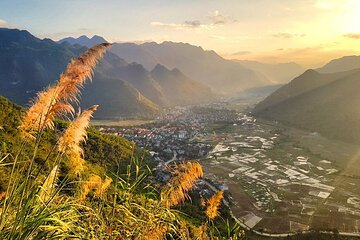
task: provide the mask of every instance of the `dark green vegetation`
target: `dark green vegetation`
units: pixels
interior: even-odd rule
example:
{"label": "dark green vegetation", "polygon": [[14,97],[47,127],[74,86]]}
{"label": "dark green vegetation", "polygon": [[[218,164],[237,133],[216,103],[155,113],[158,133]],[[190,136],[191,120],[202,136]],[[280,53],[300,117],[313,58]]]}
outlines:
{"label": "dark green vegetation", "polygon": [[309,70],[275,92],[257,105],[253,111],[256,116],[275,120],[297,127],[311,131],[318,132],[328,137],[340,139],[355,143],[360,143],[360,95],[358,94],[360,87],[360,70],[357,69],[344,72],[323,74],[313,70]]}
{"label": "dark green vegetation", "polygon": [[[119,162],[124,170],[129,161],[134,149],[134,144],[123,138],[102,134],[93,128],[88,131],[88,138],[87,143],[83,145],[85,157],[89,164],[90,168],[103,173],[107,169],[110,171],[115,171]],[[0,138],[1,142],[0,159],[10,152],[13,157],[20,148],[22,140],[19,134],[17,127],[24,112],[21,107],[12,103],[4,97],[0,96]],[[51,146],[57,142],[55,134],[49,131],[44,134],[44,138],[42,143],[42,147],[35,161],[42,167],[46,167],[41,171],[45,172],[51,170],[50,167],[46,161],[47,153],[51,151]],[[6,191],[6,184],[8,179],[10,168],[6,168],[0,167],[0,192]],[[56,120],[56,132],[60,132],[64,130],[68,124],[64,121]],[[149,156],[144,152],[136,150],[137,155],[143,159],[149,164]],[[24,155],[31,153],[34,146],[30,144],[26,146]],[[54,158],[55,154],[50,157]]]}

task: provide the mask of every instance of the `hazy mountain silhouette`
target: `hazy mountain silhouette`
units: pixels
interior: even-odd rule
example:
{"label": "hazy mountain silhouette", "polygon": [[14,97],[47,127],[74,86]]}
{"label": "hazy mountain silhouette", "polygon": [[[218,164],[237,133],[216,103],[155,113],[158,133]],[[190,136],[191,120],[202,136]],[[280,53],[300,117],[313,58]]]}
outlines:
{"label": "hazy mountain silhouette", "polygon": [[103,72],[104,75],[122,79],[130,84],[135,88],[143,95],[150,100],[160,106],[170,106],[194,104],[208,102],[214,99],[214,95],[208,87],[189,78],[183,74],[177,69],[171,71],[164,67],[159,65],[156,66],[153,71],[149,72],[140,64],[136,63],[127,63],[116,55],[108,52],[98,66]]}
{"label": "hazy mountain silhouette", "polygon": [[211,89],[203,84],[202,84],[191,79],[184,75],[181,71],[176,68],[172,70],[168,69],[162,65],[159,64],[151,71],[151,75],[156,82],[160,85],[163,93],[166,98],[171,105],[187,105],[204,103],[215,99],[214,94],[212,94]]}
{"label": "hazy mountain silhouette", "polygon": [[344,57],[332,60],[321,68],[317,69],[317,71],[324,73],[332,73],[337,72],[346,71],[354,69],[360,68],[360,56],[344,56]]}
{"label": "hazy mountain silhouette", "polygon": [[160,44],[152,42],[140,44],[119,43],[114,44],[110,51],[111,51],[127,61],[130,62],[134,61],[144,65],[149,70],[153,69],[158,63],[170,69],[177,68],[187,76],[192,79],[196,80],[210,87],[218,93],[231,94],[239,92],[247,88],[267,85],[271,82],[261,74],[247,68],[236,62],[224,59],[213,51],[206,51],[199,47],[184,43],[164,42]]}
{"label": "hazy mountain silhouette", "polygon": [[293,62],[286,63],[272,64],[263,63],[255,61],[241,60],[233,60],[252,70],[253,70],[262,74],[272,82],[272,83],[277,84],[287,83],[297,76],[304,72],[305,70],[303,67]]}
{"label": "hazy mountain silhouette", "polygon": [[253,112],[256,116],[276,120],[294,126],[312,131],[315,131],[333,138],[337,138],[352,142],[360,143],[360,107],[360,93],[360,69],[356,69],[344,72],[323,74],[313,70],[309,70],[275,92],[256,106]]}
{"label": "hazy mountain silhouette", "polygon": [[67,42],[71,44],[78,44],[82,46],[91,47],[94,45],[102,43],[107,42],[103,37],[96,35],[95,35],[91,38],[88,37],[84,35],[81,36],[77,38],[71,37],[64,38],[58,41],[58,43],[62,43]]}

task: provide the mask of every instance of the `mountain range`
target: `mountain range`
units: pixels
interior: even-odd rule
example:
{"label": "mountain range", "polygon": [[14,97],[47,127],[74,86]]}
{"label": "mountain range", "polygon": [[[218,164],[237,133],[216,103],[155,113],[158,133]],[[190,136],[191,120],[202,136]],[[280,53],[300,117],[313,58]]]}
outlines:
{"label": "mountain range", "polygon": [[264,75],[245,67],[239,63],[229,60],[223,58],[213,51],[206,51],[200,47],[195,46],[185,43],[166,42],[159,44],[154,42],[149,42],[141,44],[129,43],[115,43],[110,50],[112,52],[129,62],[136,62],[142,64],[146,69],[151,70],[158,64],[164,65],[166,67],[171,69],[176,68],[187,76],[198,81],[203,84],[209,87],[218,94],[229,95],[238,93],[248,88],[272,84]]}
{"label": "mountain range", "polygon": [[338,63],[335,70],[341,72],[334,72],[330,71],[330,66],[340,62],[336,59],[319,70],[327,69],[330,73],[322,73],[318,70],[308,70],[301,75],[279,89],[257,105],[253,110],[253,115],[264,118],[279,121],[285,124],[320,133],[329,137],[355,143],[360,143],[360,93],[360,68],[348,70],[349,65],[345,64],[342,69]]}
{"label": "mountain range", "polygon": [[[213,100],[214,96],[208,87],[186,76],[177,69],[170,70],[160,65],[148,72],[141,64],[134,63],[130,64],[116,55],[108,51],[98,65],[95,71],[93,82],[86,85],[83,94],[82,108],[96,103],[101,105],[94,117],[99,118],[114,118],[134,116],[151,116],[158,113],[161,107],[188,104],[197,104]],[[65,68],[70,59],[85,51],[88,47],[77,44],[79,39],[85,41],[85,45],[91,46],[94,40],[104,41],[96,37],[75,39],[75,45],[65,41],[55,42],[49,39],[39,39],[23,30],[0,28],[0,94],[23,106],[39,91],[57,80],[60,74]]]}
{"label": "mountain range", "polygon": [[96,35],[95,35],[91,38],[88,37],[84,35],[81,36],[77,38],[71,37],[64,38],[58,41],[58,43],[62,43],[67,42],[71,44],[78,44],[82,46],[85,46],[89,48],[93,46],[94,45],[106,42],[108,41],[103,38],[103,37]]}
{"label": "mountain range", "polygon": [[343,71],[351,70],[355,69],[360,68],[360,56],[354,56],[346,56],[336,59],[332,60],[328,63],[322,67],[316,70],[322,73],[331,73]]}
{"label": "mountain range", "polygon": [[[213,51],[207,51],[202,48],[185,43],[178,43],[166,41],[160,44],[153,42],[148,42],[140,44],[130,43],[115,43],[110,50],[112,52],[120,57],[130,63],[134,62],[143,65],[146,70],[150,71],[154,69],[157,64],[161,64],[167,68],[171,69],[175,68],[190,78],[195,80],[209,87],[219,95],[225,96],[242,94],[245,89],[287,83],[296,76],[302,73],[306,69],[295,63],[267,64],[253,61],[239,60],[226,60]],[[76,39],[72,38],[66,38],[59,41],[88,46],[93,45],[93,40],[85,36],[82,36]],[[107,40],[100,38],[104,41]]]}

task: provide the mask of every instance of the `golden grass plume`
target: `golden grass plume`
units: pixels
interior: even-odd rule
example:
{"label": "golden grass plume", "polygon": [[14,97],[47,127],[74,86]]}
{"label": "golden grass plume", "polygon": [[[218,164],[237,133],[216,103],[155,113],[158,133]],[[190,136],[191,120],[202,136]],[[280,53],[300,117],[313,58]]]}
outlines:
{"label": "golden grass plume", "polygon": [[112,181],[112,179],[108,177],[105,178],[105,180],[101,180],[103,179],[99,176],[94,174],[92,175],[91,175],[87,181],[86,181],[81,185],[80,200],[83,201],[90,192],[90,191],[94,191],[94,194],[99,197],[102,197],[103,195],[107,190],[109,188]]}
{"label": "golden grass plume", "polygon": [[175,206],[181,203],[188,198],[187,192],[192,189],[193,185],[195,184],[196,180],[203,176],[202,168],[200,164],[196,162],[188,162],[177,165],[174,171],[174,175],[167,186],[164,189],[161,194],[161,200],[165,205],[169,207],[171,206]]}
{"label": "golden grass plume", "polygon": [[210,219],[212,219],[216,218],[219,214],[218,210],[221,204],[221,200],[223,199],[223,191],[219,191],[215,193],[211,198],[207,200],[207,208],[205,212],[206,216]]}
{"label": "golden grass plume", "polygon": [[58,142],[58,148],[59,152],[64,153],[69,157],[69,163],[70,175],[77,175],[83,171],[85,162],[82,157],[83,153],[83,149],[80,147],[80,143],[86,140],[87,136],[86,130],[89,125],[90,119],[98,106],[94,105],[80,114],[78,116],[69,126],[64,133],[60,138]]}
{"label": "golden grass plume", "polygon": [[33,103],[24,116],[19,127],[20,132],[22,136],[28,139],[34,139],[36,133],[46,128],[53,128],[53,121],[56,116],[70,114],[74,114],[74,109],[70,103],[74,101],[78,101],[77,97],[79,94],[81,88],[87,79],[91,79],[97,62],[103,55],[106,50],[111,44],[107,43],[103,43],[95,46],[89,49],[79,57],[71,60],[64,73],[61,74],[59,79],[55,85],[49,87],[43,91],[39,92]]}

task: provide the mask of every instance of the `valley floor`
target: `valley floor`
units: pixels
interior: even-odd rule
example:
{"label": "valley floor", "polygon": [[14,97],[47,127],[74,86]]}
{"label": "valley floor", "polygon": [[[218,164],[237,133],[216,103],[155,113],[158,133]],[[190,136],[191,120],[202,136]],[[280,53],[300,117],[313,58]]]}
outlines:
{"label": "valley floor", "polygon": [[[169,162],[191,159],[200,159],[204,169],[205,178],[211,180],[202,186],[224,190],[231,193],[228,202],[233,214],[245,228],[251,229],[262,236],[284,237],[291,233],[305,232],[309,230],[334,231],[350,235],[360,236],[360,181],[359,146],[328,139],[314,132],[313,133],[287,127],[275,122],[259,120],[247,114],[245,110],[234,112],[217,105],[198,109],[182,108],[174,110],[162,120],[135,127],[130,126],[115,128],[116,124],[102,128],[103,131],[123,136],[150,150],[157,161],[157,169],[163,169]],[[160,174],[160,178],[167,177]]]}
{"label": "valley floor", "polygon": [[218,143],[206,159],[202,160],[206,177],[214,179],[227,185],[233,197],[231,208],[235,216],[239,219],[249,228],[259,232],[282,234],[306,231],[310,229],[327,230],[335,229],[340,232],[359,234],[360,198],[359,176],[353,175],[355,171],[347,166],[354,163],[358,146],[326,139],[316,133],[306,132],[263,121],[259,121],[243,113],[239,113],[239,123],[227,127],[225,131],[216,131]]}

